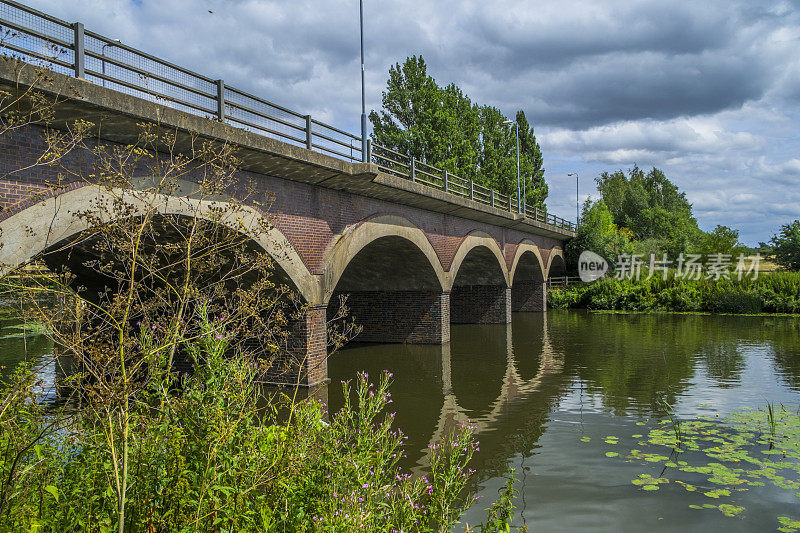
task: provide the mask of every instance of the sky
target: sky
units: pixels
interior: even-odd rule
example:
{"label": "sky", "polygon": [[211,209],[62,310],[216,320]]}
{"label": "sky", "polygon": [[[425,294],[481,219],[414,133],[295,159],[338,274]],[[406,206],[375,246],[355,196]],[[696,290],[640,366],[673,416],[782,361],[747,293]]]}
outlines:
{"label": "sky", "polygon": [[[509,117],[521,108],[534,126],[543,154],[550,212],[575,220],[576,180],[567,173],[579,173],[581,201],[598,196],[593,179],[606,170],[658,167],[687,194],[702,230],[710,230],[720,223],[740,230],[743,243],[767,241],[783,225],[800,216],[800,1],[716,0],[695,1],[631,0],[530,0],[457,1],[364,0],[367,110],[379,108],[389,67],[411,55],[422,55],[438,84],[457,83],[475,102],[497,106]],[[87,28],[155,55],[355,133],[360,129],[360,73],[358,1],[350,0],[26,0],[28,5],[69,21],[82,21]]]}

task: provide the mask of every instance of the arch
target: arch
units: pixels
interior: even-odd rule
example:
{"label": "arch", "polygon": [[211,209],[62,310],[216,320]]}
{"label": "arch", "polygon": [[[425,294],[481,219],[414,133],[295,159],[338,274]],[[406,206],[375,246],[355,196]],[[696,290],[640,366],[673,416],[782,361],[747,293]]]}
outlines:
{"label": "arch", "polygon": [[4,245],[0,247],[0,267],[3,273],[30,260],[51,246],[71,238],[88,229],[89,225],[85,218],[75,215],[90,205],[123,199],[133,207],[128,216],[136,216],[144,213],[145,208],[156,206],[158,214],[167,215],[199,216],[204,219],[214,221],[241,232],[249,230],[257,236],[255,240],[287,274],[305,301],[314,304],[321,300],[318,280],[310,273],[292,245],[280,231],[273,227],[264,228],[261,224],[263,217],[258,211],[250,207],[237,205],[221,218],[213,218],[207,214],[232,206],[231,202],[164,195],[148,195],[138,190],[136,194],[127,193],[122,189],[106,189],[90,184],[43,200],[10,216],[0,223],[0,235]]}
{"label": "arch", "polygon": [[454,285],[459,272],[465,260],[470,253],[482,248],[487,250],[496,258],[498,268],[499,268],[506,286],[510,286],[509,272],[506,268],[506,262],[502,252],[495,239],[483,232],[477,231],[467,235],[462,242],[457,251],[454,257],[448,272],[448,289],[452,289]]}
{"label": "arch", "polygon": [[548,262],[545,279],[549,279],[551,277],[552,271],[554,267],[558,270],[560,269],[564,275],[565,274],[566,268],[566,264],[563,252],[560,248],[553,248],[550,253],[548,258]]}
{"label": "arch", "polygon": [[518,267],[525,254],[532,254],[535,258],[538,264],[540,274],[543,279],[535,281],[544,281],[546,269],[538,246],[528,239],[524,239],[517,247],[516,251],[509,274],[509,278],[513,287]]}
{"label": "arch", "polygon": [[365,248],[381,239],[393,238],[408,242],[423,254],[435,274],[440,292],[449,286],[447,279],[435,250],[423,231],[401,216],[395,215],[380,215],[362,222],[349,228],[339,236],[327,255],[323,277],[323,303],[328,303],[345,271],[357,255]]}

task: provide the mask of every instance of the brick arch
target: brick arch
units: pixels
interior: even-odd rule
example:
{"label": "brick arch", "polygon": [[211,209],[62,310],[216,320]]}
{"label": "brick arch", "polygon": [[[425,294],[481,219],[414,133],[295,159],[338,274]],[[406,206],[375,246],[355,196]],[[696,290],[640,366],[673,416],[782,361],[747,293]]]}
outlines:
{"label": "brick arch", "polygon": [[509,271],[509,279],[513,288],[518,265],[520,261],[527,252],[535,256],[537,262],[543,279],[546,279],[545,272],[546,274],[547,269],[540,250],[538,246],[528,239],[525,239],[517,245],[516,250],[511,267]]}
{"label": "brick arch", "polygon": [[434,271],[440,290],[444,291],[449,287],[449,283],[438,256],[433,246],[424,232],[418,227],[402,216],[396,215],[377,215],[353,225],[340,235],[330,248],[326,256],[323,277],[323,296],[324,302],[328,302],[347,267],[360,251],[377,240],[388,237],[397,237],[410,242],[423,254]]}
{"label": "brick arch", "polygon": [[564,269],[566,268],[566,264],[563,252],[560,248],[553,248],[550,253],[548,259],[547,268],[545,272],[545,279],[549,279],[551,274],[551,269],[554,265],[554,261],[555,261],[557,257],[561,264]]}
{"label": "brick arch", "polygon": [[481,248],[488,249],[497,260],[498,264],[506,285],[510,285],[509,273],[506,267],[506,262],[502,251],[494,238],[482,231],[474,231],[467,235],[462,241],[453,258],[448,274],[449,288],[453,287],[460,268],[468,255],[471,251]]}
{"label": "brick arch", "polygon": [[[110,201],[125,195],[122,189],[109,190],[93,185],[85,185],[46,198],[18,209],[0,222],[0,274],[5,272],[34,258],[48,248],[90,228],[85,218],[74,215],[94,202]],[[319,302],[320,292],[316,278],[309,272],[293,247],[283,234],[274,227],[262,228],[260,222],[263,217],[257,210],[251,207],[237,205],[236,213],[218,221],[232,229],[259,230],[252,232],[258,236],[255,240],[287,274],[303,298],[310,303]],[[212,209],[224,208],[233,204],[222,201],[211,201],[164,195],[153,195],[152,199],[159,201],[159,214],[197,216],[207,220],[213,219],[204,215]],[[137,216],[137,209],[142,210],[149,204],[139,198],[130,196],[125,200],[130,202],[134,209],[130,216]]]}

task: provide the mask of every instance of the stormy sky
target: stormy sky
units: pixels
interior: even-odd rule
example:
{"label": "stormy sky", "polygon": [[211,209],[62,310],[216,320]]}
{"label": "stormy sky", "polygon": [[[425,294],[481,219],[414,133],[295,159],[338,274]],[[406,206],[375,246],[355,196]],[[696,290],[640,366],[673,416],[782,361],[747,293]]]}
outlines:
{"label": "stormy sky", "polygon": [[[441,85],[455,81],[474,101],[497,106],[509,116],[521,108],[535,127],[543,151],[551,212],[575,219],[575,182],[565,174],[579,172],[582,199],[597,194],[593,180],[602,171],[657,166],[686,192],[702,229],[709,230],[719,223],[740,229],[743,242],[767,241],[780,225],[800,217],[800,1],[715,0],[680,2],[617,0],[587,1],[459,0],[421,1],[365,0],[367,108],[378,108],[389,66],[413,54],[425,56],[430,72]],[[27,0],[31,6],[70,21],[81,21],[90,29],[258,95],[357,133],[359,128],[360,100],[358,2],[354,0]]]}

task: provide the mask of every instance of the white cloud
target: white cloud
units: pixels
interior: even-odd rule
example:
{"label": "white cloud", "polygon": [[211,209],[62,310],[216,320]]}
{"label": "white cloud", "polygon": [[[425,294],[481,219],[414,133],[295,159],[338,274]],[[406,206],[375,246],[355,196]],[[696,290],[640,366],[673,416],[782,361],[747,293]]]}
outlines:
{"label": "white cloud", "polygon": [[[523,0],[446,0],[438,2],[398,1],[365,2],[368,108],[378,108],[389,65],[413,54],[423,54],[439,83],[457,82],[475,101],[495,105],[508,114],[523,108],[539,133],[549,180],[551,209],[560,215],[574,216],[574,182],[564,176],[569,172],[580,172],[582,197],[595,192],[590,180],[602,172],[620,168],[657,166],[686,191],[702,226],[737,225],[746,241],[765,240],[781,224],[800,216],[800,159],[800,137],[800,12],[797,2],[777,0],[725,0],[662,2],[655,0],[547,0],[534,3]],[[32,6],[70,21],[81,20],[86,27],[265,98],[355,132],[359,129],[360,97],[358,3],[303,0],[28,0]]]}

